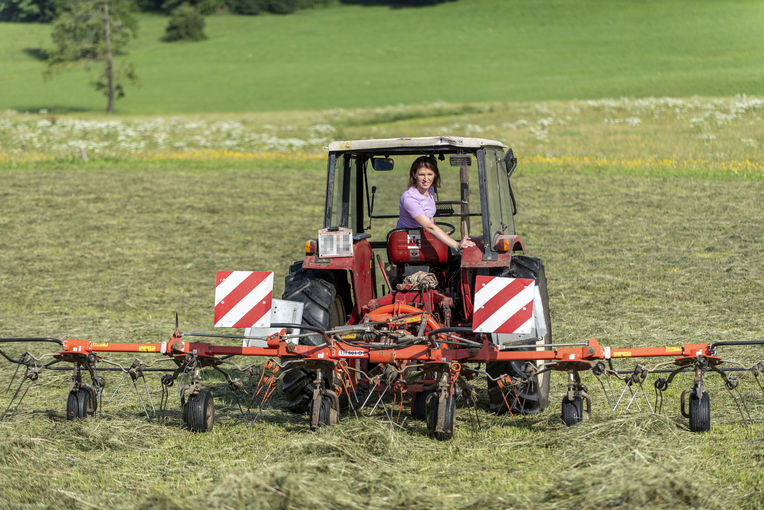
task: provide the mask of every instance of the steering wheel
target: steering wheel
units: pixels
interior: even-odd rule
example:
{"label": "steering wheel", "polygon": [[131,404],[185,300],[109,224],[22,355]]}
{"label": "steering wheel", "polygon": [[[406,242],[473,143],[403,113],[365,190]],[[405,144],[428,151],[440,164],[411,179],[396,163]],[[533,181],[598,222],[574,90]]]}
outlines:
{"label": "steering wheel", "polygon": [[455,226],[449,223],[440,221],[436,221],[435,224],[442,227],[445,227],[444,230],[448,235],[450,235],[454,233],[456,229]]}

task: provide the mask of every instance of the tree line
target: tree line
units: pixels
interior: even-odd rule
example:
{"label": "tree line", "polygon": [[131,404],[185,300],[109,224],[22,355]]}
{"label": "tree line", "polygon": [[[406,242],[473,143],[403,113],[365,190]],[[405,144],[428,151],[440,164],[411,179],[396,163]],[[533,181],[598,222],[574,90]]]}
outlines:
{"label": "tree line", "polygon": [[[169,14],[184,4],[193,7],[204,16],[226,11],[237,14],[248,15],[255,15],[264,13],[289,14],[301,9],[323,7],[335,2],[350,4],[373,5],[387,5],[393,7],[422,6],[457,0],[130,0],[133,10]],[[45,23],[53,21],[59,13],[66,9],[71,0],[0,0],[0,21],[21,22],[38,22]]]}

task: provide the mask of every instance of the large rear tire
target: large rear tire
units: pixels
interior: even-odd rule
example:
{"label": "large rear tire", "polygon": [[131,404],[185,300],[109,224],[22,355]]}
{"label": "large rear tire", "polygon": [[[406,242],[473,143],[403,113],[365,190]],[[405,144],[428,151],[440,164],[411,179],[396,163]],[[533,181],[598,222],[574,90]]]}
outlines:
{"label": "large rear tire", "polygon": [[[302,323],[325,330],[344,324],[346,320],[346,309],[343,288],[332,272],[304,269],[301,262],[295,262],[290,268],[290,272],[285,279],[285,290],[281,299],[300,302],[304,304]],[[296,366],[292,368],[287,367],[282,382],[282,389],[287,401],[287,410],[296,413],[305,413],[312,399],[316,372]],[[299,344],[315,346],[323,344],[325,340],[319,333],[300,338]]]}
{"label": "large rear tire", "polygon": [[[512,256],[510,267],[503,270],[498,276],[518,278],[530,278],[536,280],[540,293],[547,332],[543,337],[538,340],[537,345],[547,345],[552,343],[552,334],[546,278],[543,264],[541,259],[519,255]],[[528,382],[515,387],[518,395],[511,392],[507,400],[512,408],[512,413],[533,414],[539,413],[547,407],[549,400],[549,371],[540,375],[532,377]],[[528,365],[532,363],[537,367],[541,367],[541,362],[513,361],[509,362],[487,362],[486,371],[493,378],[508,374],[513,381],[527,378]],[[488,389],[489,407],[492,412],[504,413],[508,410],[501,393],[502,389],[498,387],[497,383],[489,378],[487,383]],[[534,348],[524,348],[520,350],[531,350]]]}

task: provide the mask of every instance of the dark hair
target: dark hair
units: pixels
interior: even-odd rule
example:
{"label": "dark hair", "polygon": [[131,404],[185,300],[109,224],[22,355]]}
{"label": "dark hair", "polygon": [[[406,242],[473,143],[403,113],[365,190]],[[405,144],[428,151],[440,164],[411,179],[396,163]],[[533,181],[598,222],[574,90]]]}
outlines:
{"label": "dark hair", "polygon": [[431,170],[435,173],[435,177],[433,180],[433,187],[437,189],[440,185],[440,175],[436,159],[431,156],[420,156],[412,163],[409,176],[409,187],[416,187],[415,173],[421,166]]}

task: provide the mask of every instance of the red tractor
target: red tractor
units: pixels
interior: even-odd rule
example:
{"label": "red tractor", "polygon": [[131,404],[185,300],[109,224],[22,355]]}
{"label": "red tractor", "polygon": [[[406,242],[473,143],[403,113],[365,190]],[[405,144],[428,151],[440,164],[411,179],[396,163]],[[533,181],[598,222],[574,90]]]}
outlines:
{"label": "red tractor", "polygon": [[[424,339],[428,331],[445,328],[478,346],[488,338],[499,350],[535,350],[552,341],[545,273],[541,260],[525,255],[523,243],[516,233],[514,219],[517,210],[511,180],[517,162],[512,150],[496,141],[473,138],[449,137],[426,137],[331,142],[329,146],[323,228],[305,244],[305,259],[294,263],[285,279],[284,299],[304,303],[302,323],[313,331],[341,331],[342,326],[411,317],[405,332],[380,341],[378,334],[373,340],[389,346]],[[481,333],[474,330],[476,282],[481,276],[531,279],[536,281],[540,325],[529,334]],[[424,154],[437,159],[443,185],[435,192],[437,211],[433,220],[456,239],[468,237],[476,244],[457,253],[423,229],[395,229],[399,213],[399,199],[407,184],[412,160]],[[486,367],[489,406],[492,412],[540,413],[548,404],[549,371],[536,373],[541,361],[488,361]],[[332,387],[304,363],[288,368],[281,385],[292,412],[313,411],[316,386]],[[405,379],[413,415],[423,420],[437,381],[427,372],[415,380]],[[372,361],[371,357],[355,361],[360,374],[386,369],[384,360]],[[319,333],[301,337],[302,345],[323,345],[326,337]],[[510,403],[501,384],[502,377],[516,386]],[[328,399],[319,412],[324,417],[337,406]],[[396,373],[403,376],[400,365],[395,365]]]}

